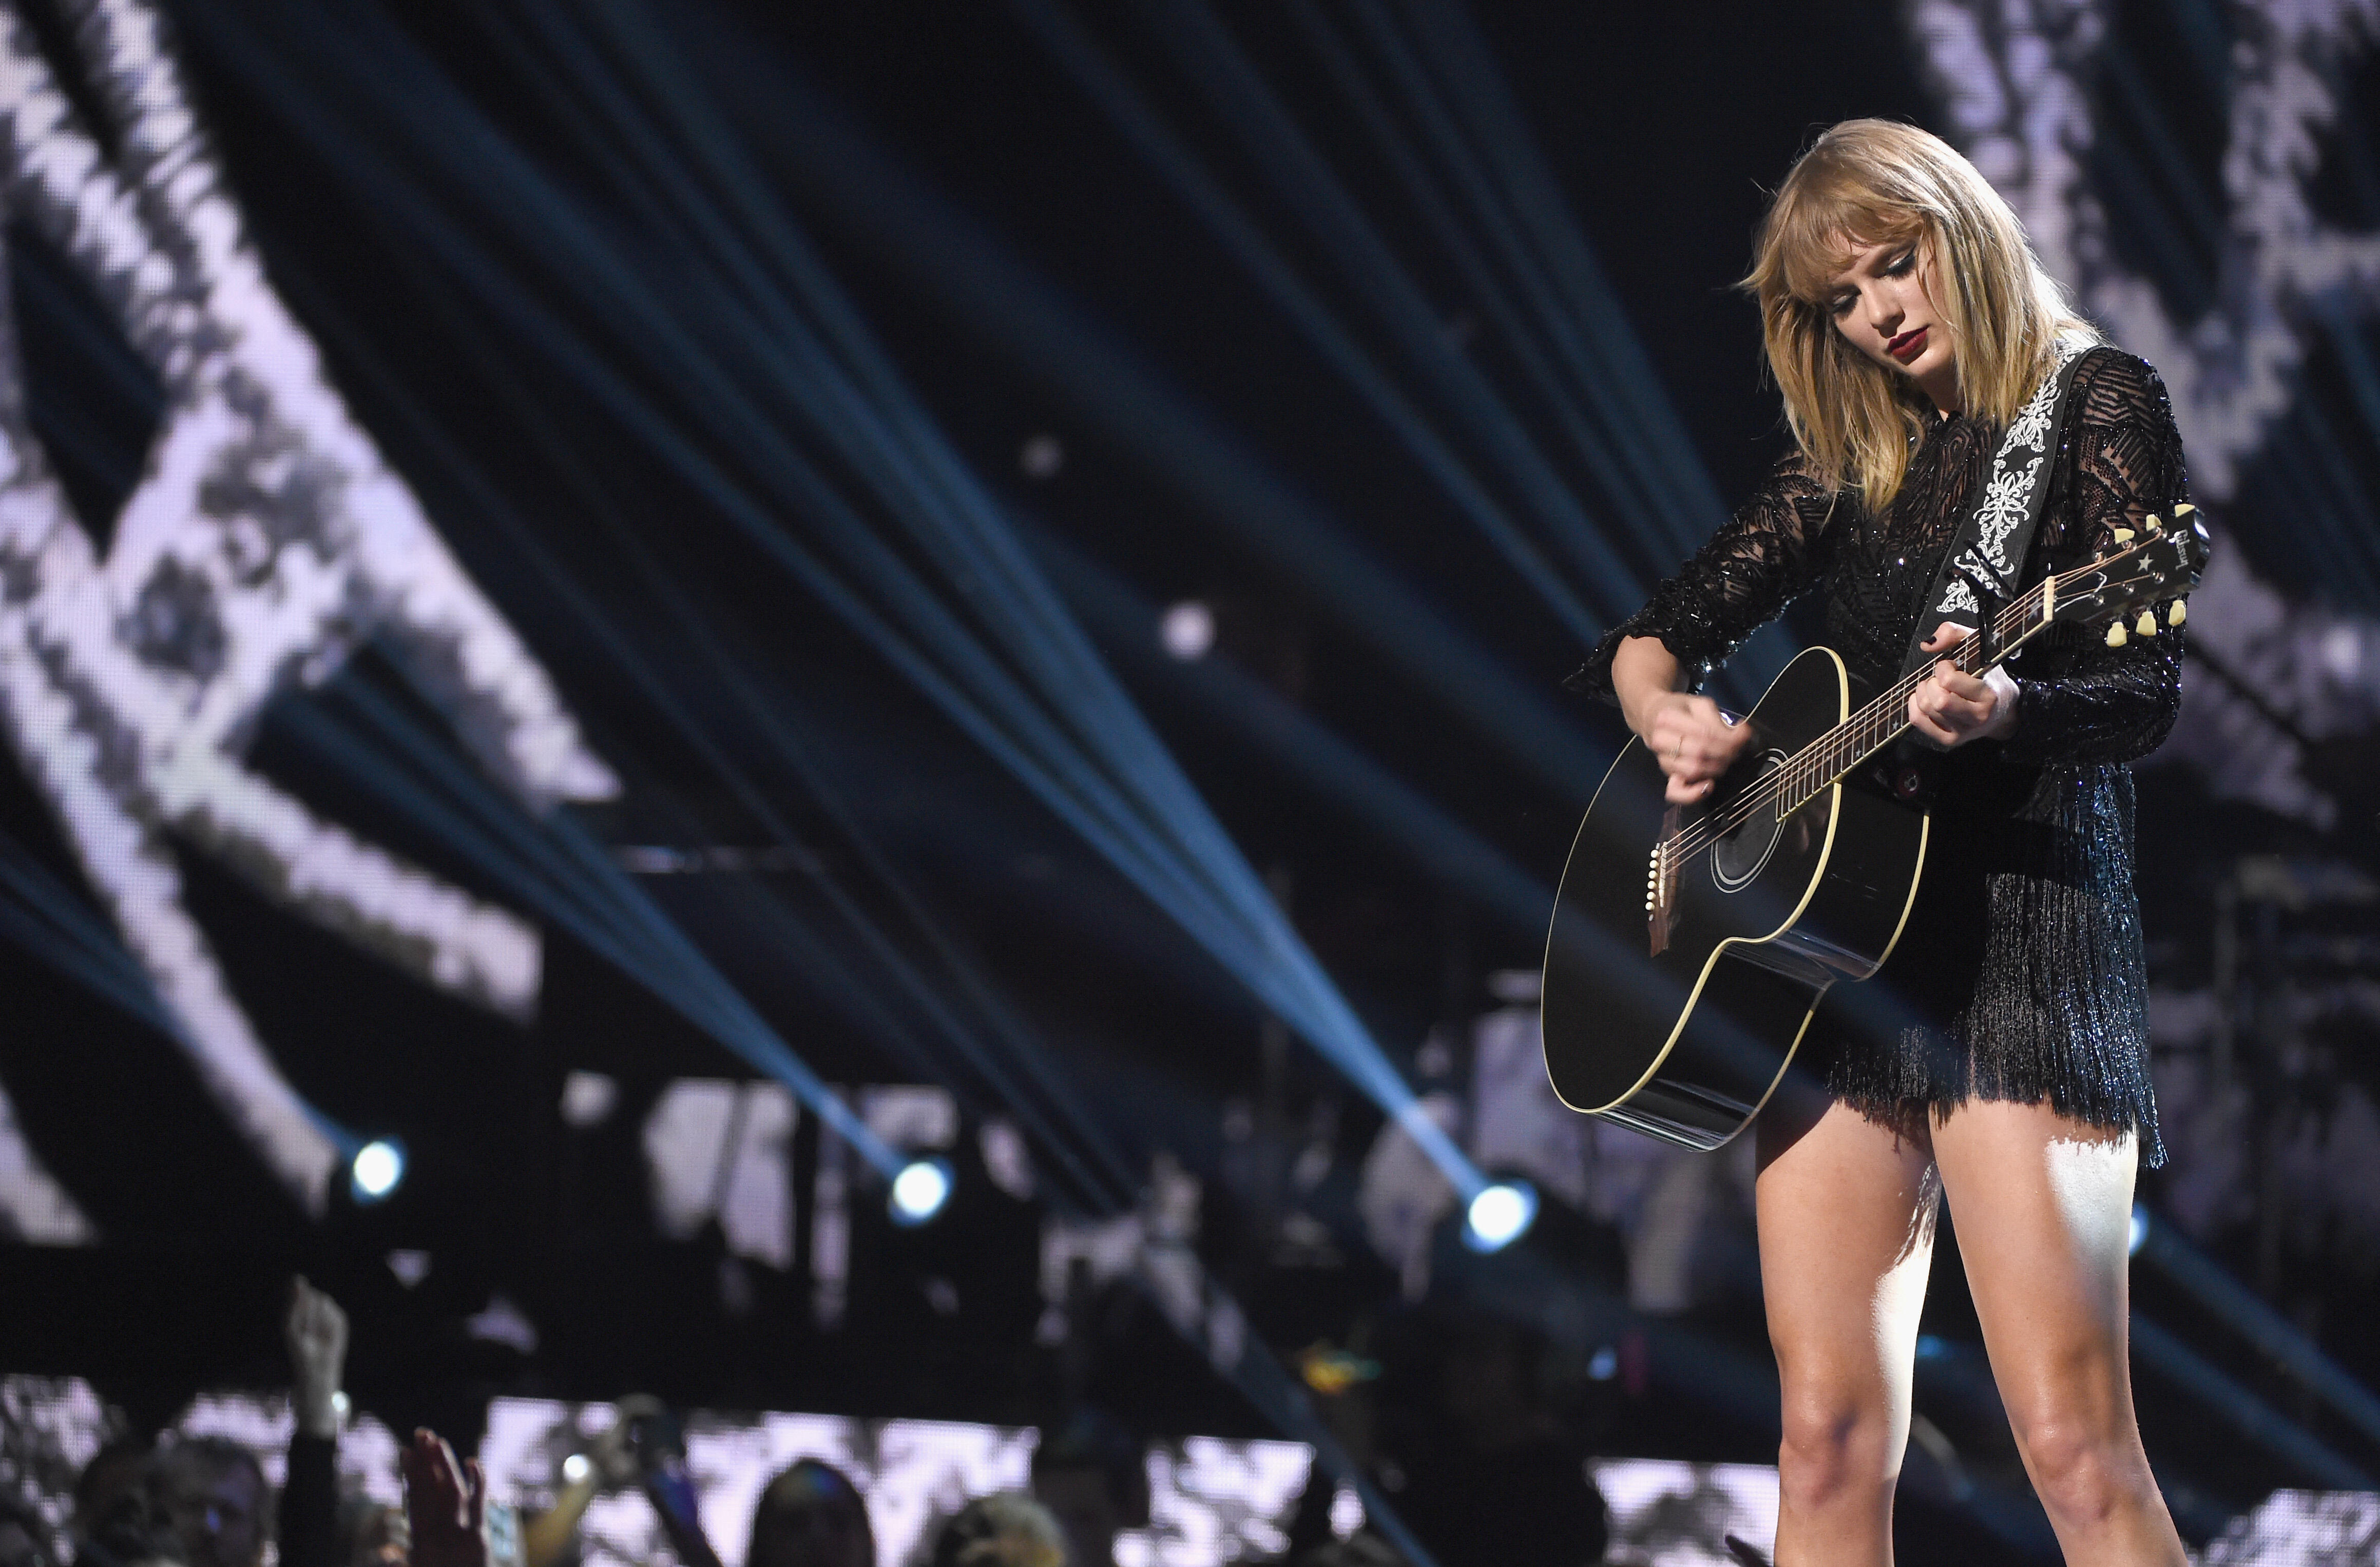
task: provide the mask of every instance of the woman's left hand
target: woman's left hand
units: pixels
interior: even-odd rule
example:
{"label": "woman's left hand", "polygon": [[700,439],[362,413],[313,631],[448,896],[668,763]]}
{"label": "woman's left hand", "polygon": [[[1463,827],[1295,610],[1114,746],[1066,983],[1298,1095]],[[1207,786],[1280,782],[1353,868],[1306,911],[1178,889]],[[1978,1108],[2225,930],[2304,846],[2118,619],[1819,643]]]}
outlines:
{"label": "woman's left hand", "polygon": [[[1933,674],[1911,693],[1908,709],[1911,723],[1920,734],[1947,750],[1974,739],[2004,737],[2015,725],[2018,688],[2014,680],[1997,665],[1980,677],[1962,673],[1947,658],[1937,662]],[[1945,621],[1922,646],[1930,652],[1947,652],[1971,635],[1967,629]]]}

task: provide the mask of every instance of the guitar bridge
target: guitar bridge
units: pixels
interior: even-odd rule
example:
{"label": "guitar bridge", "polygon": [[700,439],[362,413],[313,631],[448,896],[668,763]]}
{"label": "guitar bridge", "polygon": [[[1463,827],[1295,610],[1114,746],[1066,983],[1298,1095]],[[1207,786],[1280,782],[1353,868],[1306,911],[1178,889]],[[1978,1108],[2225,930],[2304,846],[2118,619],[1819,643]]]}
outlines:
{"label": "guitar bridge", "polygon": [[1664,813],[1661,832],[1653,848],[1649,860],[1646,902],[1648,943],[1651,955],[1658,957],[1668,947],[1674,904],[1678,865],[1676,848],[1682,814],[1679,807],[1671,806]]}

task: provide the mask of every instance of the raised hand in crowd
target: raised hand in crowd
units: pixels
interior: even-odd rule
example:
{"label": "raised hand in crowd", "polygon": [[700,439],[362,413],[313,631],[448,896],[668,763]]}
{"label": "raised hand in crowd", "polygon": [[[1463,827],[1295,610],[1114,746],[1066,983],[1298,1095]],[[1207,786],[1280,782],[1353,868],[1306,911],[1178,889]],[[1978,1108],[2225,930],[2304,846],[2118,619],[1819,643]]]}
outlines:
{"label": "raised hand in crowd", "polygon": [[347,1317],[334,1300],[301,1276],[293,1278],[284,1331],[292,1373],[294,1403],[298,1430],[305,1435],[334,1439],[339,1435],[338,1396],[341,1391],[349,1337]]}
{"label": "raised hand in crowd", "polygon": [[613,1423],[593,1439],[583,1457],[589,1462],[578,1469],[565,1469],[552,1506],[527,1522],[522,1532],[525,1567],[553,1567],[566,1556],[586,1511],[600,1490],[623,1488],[638,1483],[640,1466],[629,1438],[636,1420],[662,1412],[661,1402],[647,1395],[632,1395],[617,1403]]}
{"label": "raised hand in crowd", "polygon": [[332,1298],[301,1277],[293,1277],[283,1324],[285,1344],[289,1357],[295,1424],[278,1510],[280,1567],[338,1567],[346,1556],[339,1522],[340,1500],[335,1450],[342,1426],[341,1395],[349,1335],[346,1314]]}
{"label": "raised hand in crowd", "polygon": [[399,1452],[400,1464],[405,1480],[407,1512],[412,1544],[412,1567],[489,1567],[490,1555],[486,1527],[486,1480],[478,1460],[459,1461],[448,1442],[428,1429],[417,1429],[409,1445]]}

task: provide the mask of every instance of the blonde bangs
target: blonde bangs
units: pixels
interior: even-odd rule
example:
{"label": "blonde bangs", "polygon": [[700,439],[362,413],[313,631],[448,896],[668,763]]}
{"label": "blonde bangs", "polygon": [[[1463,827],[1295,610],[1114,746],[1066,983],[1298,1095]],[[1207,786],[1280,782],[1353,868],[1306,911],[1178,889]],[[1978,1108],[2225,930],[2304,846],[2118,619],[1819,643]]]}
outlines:
{"label": "blonde bangs", "polygon": [[1814,189],[1780,214],[1782,230],[1776,239],[1784,289],[1798,302],[1823,310],[1835,281],[1859,250],[1873,245],[1904,243],[1921,238],[1925,226],[1913,213],[1877,204],[1869,192],[1839,181],[1830,181],[1831,188]]}
{"label": "blonde bangs", "polygon": [[1965,158],[1927,131],[1892,122],[1854,119],[1828,130],[1788,172],[1760,228],[1753,270],[1742,285],[1759,303],[1768,365],[1797,442],[1815,470],[1833,487],[1855,489],[1872,514],[1880,514],[1899,492],[1914,437],[1922,435],[1935,411],[1915,385],[1862,354],[1835,327],[1826,302],[1855,251],[1876,244],[1916,242],[1929,261],[1933,293],[1955,343],[1957,382],[1963,408],[1990,423],[2007,425],[2046,370],[2059,337],[2098,338],[2040,266],[2013,212]]}

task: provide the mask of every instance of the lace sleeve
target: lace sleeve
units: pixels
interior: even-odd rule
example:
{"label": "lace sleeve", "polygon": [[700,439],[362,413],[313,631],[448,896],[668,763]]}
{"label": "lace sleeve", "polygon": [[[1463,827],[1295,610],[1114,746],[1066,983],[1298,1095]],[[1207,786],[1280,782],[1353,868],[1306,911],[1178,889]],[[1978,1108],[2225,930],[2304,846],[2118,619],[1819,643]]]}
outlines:
{"label": "lace sleeve", "polygon": [[1780,463],[1758,492],[1671,577],[1659,584],[1648,604],[1602,637],[1585,665],[1564,683],[1572,689],[1614,701],[1609,664],[1621,640],[1633,637],[1658,637],[1679,660],[1694,689],[1745,640],[1815,581],[1817,573],[1816,544],[1831,505],[1829,494],[1796,453]]}
{"label": "lace sleeve", "polygon": [[[2173,506],[2188,498],[2181,443],[2162,381],[2148,364],[2128,354],[2099,349],[2079,371],[2068,424],[2062,492],[2054,498],[2041,546],[2046,560],[2062,566],[2110,547],[2118,527],[2139,528],[2149,513],[2170,516]],[[2019,717],[2004,750],[2012,760],[2073,766],[2131,761],[2156,748],[2171,727],[2180,708],[2180,633],[2168,630],[2153,638],[2133,638],[2119,650],[2079,626],[2062,626],[2018,661]]]}

